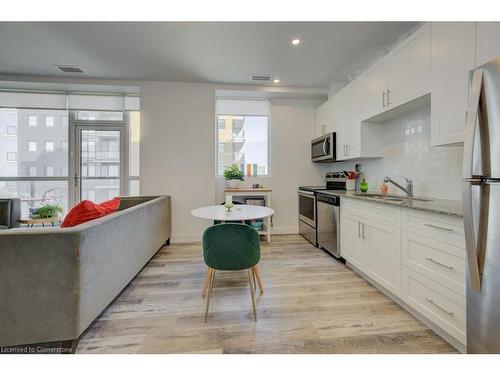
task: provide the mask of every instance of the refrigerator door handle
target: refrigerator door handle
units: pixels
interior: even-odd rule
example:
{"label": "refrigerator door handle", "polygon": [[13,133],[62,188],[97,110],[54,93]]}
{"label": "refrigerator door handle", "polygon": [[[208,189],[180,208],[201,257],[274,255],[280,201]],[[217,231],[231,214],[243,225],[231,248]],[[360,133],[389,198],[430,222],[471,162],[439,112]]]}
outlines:
{"label": "refrigerator door handle", "polygon": [[472,288],[477,292],[481,292],[481,277],[479,267],[479,263],[477,243],[475,236],[474,229],[472,201],[472,181],[463,181],[463,199],[464,209],[463,213],[464,221],[464,227],[466,247],[466,251],[469,268],[470,280]]}
{"label": "refrigerator door handle", "polygon": [[463,177],[466,179],[473,177],[473,167],[474,145],[477,124],[481,94],[483,82],[483,73],[482,69],[478,69],[473,72],[471,87],[471,91],[466,121],[464,147],[463,170]]}

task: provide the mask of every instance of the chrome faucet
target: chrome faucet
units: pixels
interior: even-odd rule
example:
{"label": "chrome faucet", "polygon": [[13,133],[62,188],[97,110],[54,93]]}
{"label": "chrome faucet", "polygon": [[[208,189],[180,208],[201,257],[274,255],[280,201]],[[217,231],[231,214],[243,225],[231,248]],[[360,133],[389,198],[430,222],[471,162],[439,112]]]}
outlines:
{"label": "chrome faucet", "polygon": [[388,176],[384,178],[384,182],[389,182],[391,183],[406,193],[408,199],[413,197],[413,184],[412,180],[406,177],[402,176],[401,177],[405,179],[406,183],[406,188],[394,181],[389,177]]}

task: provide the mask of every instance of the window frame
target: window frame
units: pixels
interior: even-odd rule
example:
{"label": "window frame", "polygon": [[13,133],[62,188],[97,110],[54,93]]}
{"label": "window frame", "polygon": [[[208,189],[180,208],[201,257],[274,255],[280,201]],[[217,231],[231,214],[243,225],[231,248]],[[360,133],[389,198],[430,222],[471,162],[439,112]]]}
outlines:
{"label": "window frame", "polygon": [[272,176],[271,159],[271,114],[265,115],[237,114],[239,113],[217,113],[216,111],[215,116],[215,165],[214,167],[215,177],[224,179],[223,174],[218,174],[219,166],[218,149],[219,139],[218,135],[219,129],[218,123],[219,116],[251,117],[267,117],[267,166],[268,172],[266,175],[248,176],[243,176],[246,178],[269,178]]}

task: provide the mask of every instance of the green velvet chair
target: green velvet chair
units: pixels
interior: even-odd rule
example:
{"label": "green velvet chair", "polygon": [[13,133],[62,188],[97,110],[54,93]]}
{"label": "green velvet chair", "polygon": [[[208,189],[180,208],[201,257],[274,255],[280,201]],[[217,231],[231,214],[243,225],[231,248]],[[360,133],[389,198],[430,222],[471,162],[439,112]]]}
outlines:
{"label": "green velvet chair", "polygon": [[243,270],[247,270],[248,274],[254,318],[257,322],[255,298],[255,289],[256,289],[254,268],[260,260],[260,240],[258,232],[250,226],[240,223],[225,223],[212,226],[205,230],[203,237],[203,249],[204,261],[209,268],[208,279],[208,288],[205,315],[205,322],[207,318],[214,283],[216,270],[230,271]]}

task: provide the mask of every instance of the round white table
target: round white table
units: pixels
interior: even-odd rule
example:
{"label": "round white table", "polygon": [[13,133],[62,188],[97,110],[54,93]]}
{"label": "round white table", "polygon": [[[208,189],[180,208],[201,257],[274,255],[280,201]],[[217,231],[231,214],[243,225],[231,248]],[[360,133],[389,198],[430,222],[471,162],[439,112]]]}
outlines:
{"label": "round white table", "polygon": [[[215,205],[213,206],[200,207],[191,211],[191,215],[200,218],[225,222],[226,221],[240,221],[244,222],[248,220],[262,219],[267,218],[266,222],[267,228],[267,239],[270,243],[270,217],[274,214],[274,210],[268,207],[251,205],[234,205],[229,213],[224,205]],[[257,265],[252,268],[252,273],[254,277],[254,286],[256,280],[259,285],[260,293],[263,294],[263,286],[258,267]],[[202,296],[205,296],[209,280],[213,271],[209,269],[206,276],[202,294]]]}
{"label": "round white table", "polygon": [[199,218],[222,221],[241,221],[268,218],[274,214],[274,210],[268,207],[251,205],[234,205],[229,213],[224,205],[215,205],[213,206],[208,206],[195,209],[191,211],[191,215]]}

